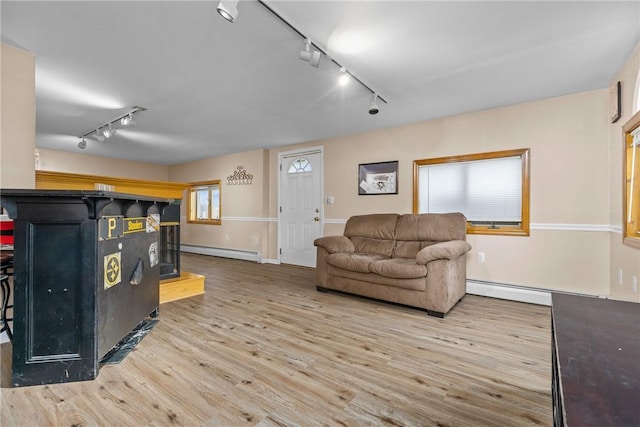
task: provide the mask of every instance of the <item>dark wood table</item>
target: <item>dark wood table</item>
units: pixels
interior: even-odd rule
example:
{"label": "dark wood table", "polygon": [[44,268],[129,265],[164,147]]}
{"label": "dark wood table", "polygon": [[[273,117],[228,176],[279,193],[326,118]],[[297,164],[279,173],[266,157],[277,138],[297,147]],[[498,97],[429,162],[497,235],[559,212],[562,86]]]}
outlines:
{"label": "dark wood table", "polygon": [[552,342],[554,425],[576,427],[600,426],[633,427],[640,426],[640,304],[589,297],[561,294],[552,294]]}

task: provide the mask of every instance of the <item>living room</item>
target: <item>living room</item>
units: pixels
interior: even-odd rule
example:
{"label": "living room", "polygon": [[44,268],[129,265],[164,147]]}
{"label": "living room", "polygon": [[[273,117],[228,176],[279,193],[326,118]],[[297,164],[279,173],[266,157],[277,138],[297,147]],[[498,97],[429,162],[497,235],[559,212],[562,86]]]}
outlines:
{"label": "living room", "polygon": [[[66,151],[36,146],[34,119],[36,110],[35,81],[37,58],[25,51],[2,44],[2,163],[1,180],[3,188],[34,188],[36,170],[188,183],[218,179],[222,181],[222,223],[217,226],[187,223],[187,203],[182,204],[181,242],[183,246],[237,254],[237,258],[249,259],[265,269],[279,263],[279,169],[283,153],[320,149],[323,159],[323,200],[333,200],[322,205],[322,235],[342,234],[347,219],[354,215],[391,212],[412,213],[414,193],[413,170],[415,160],[525,148],[531,149],[530,233],[526,236],[468,234],[467,239],[473,249],[467,257],[467,276],[470,286],[476,285],[479,292],[505,288],[546,294],[557,291],[639,303],[640,251],[623,243],[623,127],[638,110],[640,47],[636,47],[615,75],[600,88],[543,99],[409,123],[360,133],[198,159],[177,164],[165,165],[100,156],[78,150]],[[357,173],[359,164],[398,161],[398,194],[362,197],[357,192]],[[610,117],[610,87],[620,81],[620,117],[612,124]],[[240,165],[254,176],[251,185],[227,185],[226,180]],[[188,303],[179,306],[188,310]]]}

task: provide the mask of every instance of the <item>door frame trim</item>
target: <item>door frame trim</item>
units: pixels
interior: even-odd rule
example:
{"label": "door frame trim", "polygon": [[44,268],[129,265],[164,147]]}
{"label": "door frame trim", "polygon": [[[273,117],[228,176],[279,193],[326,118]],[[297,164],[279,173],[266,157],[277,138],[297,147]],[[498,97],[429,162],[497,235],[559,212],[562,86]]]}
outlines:
{"label": "door frame trim", "polygon": [[282,213],[280,209],[282,205],[282,167],[284,159],[291,157],[295,157],[306,154],[320,154],[320,168],[319,172],[320,176],[320,214],[320,226],[321,234],[324,230],[324,146],[314,146],[312,147],[302,148],[294,150],[284,151],[278,153],[277,179],[277,220],[277,246],[276,251],[278,264],[280,264],[282,256],[281,252],[282,232]]}

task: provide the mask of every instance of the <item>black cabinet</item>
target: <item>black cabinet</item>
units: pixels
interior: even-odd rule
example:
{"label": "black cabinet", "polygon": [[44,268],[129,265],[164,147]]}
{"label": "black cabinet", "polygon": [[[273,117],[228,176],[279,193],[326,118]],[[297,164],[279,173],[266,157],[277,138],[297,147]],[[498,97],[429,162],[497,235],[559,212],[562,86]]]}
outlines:
{"label": "black cabinet", "polygon": [[552,389],[554,426],[578,426],[640,426],[640,304],[599,298],[553,293],[552,298]]}
{"label": "black cabinet", "polygon": [[0,194],[1,203],[14,221],[14,305],[12,382],[16,386],[65,382],[94,379],[98,373],[100,359],[148,317],[157,315],[159,300],[160,249],[159,244],[160,218],[172,201],[101,191],[26,190],[3,190]]}

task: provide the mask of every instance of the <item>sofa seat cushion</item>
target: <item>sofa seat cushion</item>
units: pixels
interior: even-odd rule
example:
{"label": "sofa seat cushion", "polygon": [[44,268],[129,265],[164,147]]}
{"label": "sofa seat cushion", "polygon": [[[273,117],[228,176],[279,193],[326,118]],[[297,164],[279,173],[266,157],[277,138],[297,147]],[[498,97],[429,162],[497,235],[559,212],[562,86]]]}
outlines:
{"label": "sofa seat cushion", "polygon": [[410,291],[417,291],[422,292],[426,291],[426,277],[410,279],[403,279],[391,278],[376,274],[370,273],[363,273],[339,268],[329,265],[328,270],[327,286],[331,289],[337,289],[349,292],[354,292],[352,289],[343,287],[341,284],[351,281],[357,281],[367,285],[373,289],[382,285],[383,287],[398,288]]}
{"label": "sofa seat cushion", "polygon": [[372,273],[391,278],[402,279],[411,279],[423,277],[427,276],[427,270],[426,266],[417,264],[415,259],[407,258],[394,258],[373,262],[369,266],[369,271]]}
{"label": "sofa seat cushion", "polygon": [[326,260],[327,264],[341,269],[364,273],[369,273],[371,263],[387,259],[385,256],[376,254],[346,253],[335,253],[327,255]]}

